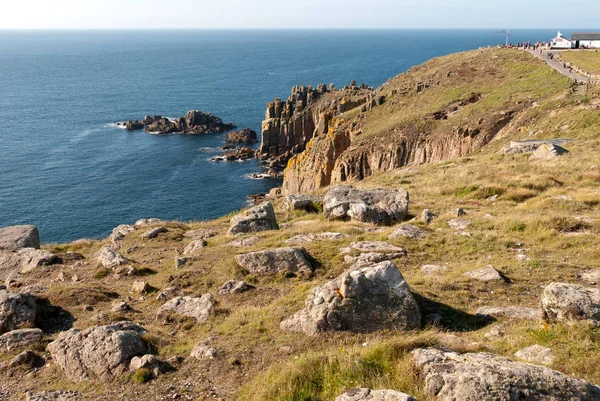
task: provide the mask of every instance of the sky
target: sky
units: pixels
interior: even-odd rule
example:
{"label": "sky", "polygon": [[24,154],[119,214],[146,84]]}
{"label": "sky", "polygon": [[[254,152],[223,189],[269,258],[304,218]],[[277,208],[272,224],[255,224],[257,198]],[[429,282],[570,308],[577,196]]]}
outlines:
{"label": "sky", "polygon": [[600,28],[600,0],[350,0],[0,0],[0,29],[212,29],[351,28],[513,28],[550,28],[554,29],[581,28]]}

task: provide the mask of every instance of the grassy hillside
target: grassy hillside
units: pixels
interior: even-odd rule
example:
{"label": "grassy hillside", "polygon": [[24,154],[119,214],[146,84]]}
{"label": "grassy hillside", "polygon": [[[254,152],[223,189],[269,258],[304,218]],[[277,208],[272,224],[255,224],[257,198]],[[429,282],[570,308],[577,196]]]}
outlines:
{"label": "grassy hillside", "polygon": [[[78,268],[49,266],[24,276],[23,286],[34,286],[34,292],[73,316],[74,326],[80,328],[126,320],[134,321],[150,331],[145,339],[153,344],[160,358],[184,357],[177,370],[140,385],[128,374],[115,383],[69,383],[54,365],[27,374],[27,381],[18,374],[1,378],[16,393],[34,389],[75,389],[87,399],[161,399],[176,393],[184,399],[326,401],[351,388],[363,386],[406,391],[420,400],[429,400],[407,354],[413,348],[441,343],[457,350],[487,351],[510,357],[521,348],[538,343],[555,350],[554,369],[600,385],[600,370],[589,368],[600,364],[600,330],[584,323],[568,325],[502,319],[498,322],[483,322],[474,316],[479,306],[538,306],[543,287],[554,281],[582,284],[577,274],[600,267],[600,113],[596,108],[600,98],[593,87],[585,93],[571,93],[569,82],[543,65],[533,71],[519,62],[530,56],[499,51],[494,61],[482,66],[480,57],[490,57],[488,49],[432,61],[416,70],[424,72],[429,68],[446,73],[445,61],[465,65],[447,78],[465,90],[442,89],[404,98],[406,115],[395,114],[388,122],[385,112],[393,100],[365,118],[365,140],[413,119],[414,113],[432,113],[472,92],[487,93],[479,102],[466,107],[455,119],[469,125],[471,115],[488,111],[496,114],[540,96],[546,100],[534,106],[530,104],[513,126],[479,152],[463,158],[396,169],[353,183],[357,186],[403,188],[410,192],[410,218],[418,216],[427,207],[438,216],[431,224],[413,223],[428,231],[427,238],[386,240],[393,227],[374,230],[368,224],[324,220],[322,213],[286,212],[280,199],[274,202],[281,230],[259,233],[260,242],[244,249],[232,246],[226,233],[230,216],[207,222],[166,222],[169,231],[152,240],[141,239],[142,229],[127,235],[121,248],[139,275],[117,279],[95,262],[93,254],[110,240],[44,246],[50,251],[77,251],[87,258]],[[409,256],[395,261],[417,298],[423,314],[440,313],[442,321],[414,332],[334,333],[312,337],[280,330],[279,322],[302,308],[312,287],[326,282],[348,268],[338,250],[355,240],[382,240],[405,248]],[[348,233],[347,240],[317,241],[303,245],[319,264],[314,277],[261,277],[244,272],[234,261],[235,254],[286,246],[285,241],[297,234],[327,232]],[[215,294],[217,311],[203,326],[187,318],[156,319],[156,310],[164,303],[155,299],[158,290],[177,285],[185,295]],[[512,139],[566,137],[577,140],[564,145],[571,153],[551,161],[532,161],[528,155],[503,155],[498,151]],[[183,234],[199,229],[216,231],[216,236],[185,267],[175,270],[175,255],[192,240]],[[483,283],[466,278],[463,273],[491,264],[504,273],[511,282]],[[256,288],[239,295],[216,295],[217,288],[230,279],[244,279]],[[193,345],[206,340],[220,352],[215,360],[195,361],[188,357]],[[466,210],[470,236],[458,235],[447,224],[458,206]],[[146,280],[157,292],[142,296],[130,292],[135,280]],[[425,264],[446,265],[447,271],[425,276],[419,268]],[[494,81],[495,64],[511,62],[501,83]],[[126,299],[133,309],[126,312],[110,312],[113,301]],[[497,324],[504,324],[505,337],[485,337]],[[410,83],[401,75],[384,87],[384,91]],[[0,363],[14,357],[14,353],[0,354]],[[456,124],[449,119],[438,124]],[[70,281],[75,273],[80,281]]]}
{"label": "grassy hillside", "polygon": [[600,74],[600,52],[596,51],[570,51],[566,52],[562,52],[561,57],[564,61],[578,67],[583,70],[592,74]]}

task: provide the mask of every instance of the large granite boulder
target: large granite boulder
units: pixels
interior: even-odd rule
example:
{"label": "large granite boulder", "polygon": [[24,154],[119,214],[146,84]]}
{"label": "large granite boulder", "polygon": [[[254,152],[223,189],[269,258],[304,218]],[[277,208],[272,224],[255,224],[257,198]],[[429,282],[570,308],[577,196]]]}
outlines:
{"label": "large granite boulder", "polygon": [[346,392],[335,399],[335,401],[417,401],[416,399],[404,393],[392,390],[374,390],[367,388],[358,388]]}
{"label": "large granite boulder", "polygon": [[16,329],[35,327],[36,307],[36,301],[35,297],[31,295],[14,293],[6,290],[0,290],[0,335]]}
{"label": "large granite boulder", "polygon": [[440,401],[518,401],[522,400],[541,401],[575,400],[584,401],[600,401],[600,388],[582,380],[571,377],[545,367],[522,363],[514,362],[509,359],[486,353],[477,353],[459,354],[455,352],[436,349],[418,349],[412,352],[416,367],[422,374],[425,381],[425,391]]}
{"label": "large granite boulder", "polygon": [[251,144],[257,142],[257,134],[255,131],[248,128],[246,128],[240,131],[236,131],[226,134],[226,142],[230,143],[239,144]]}
{"label": "large granite boulder", "polygon": [[600,289],[588,288],[579,285],[560,283],[552,283],[545,288],[542,295],[541,302],[545,318],[549,321],[571,321],[586,320],[600,326]]}
{"label": "large granite boulder", "polygon": [[279,230],[273,206],[271,202],[265,202],[263,204],[250,208],[235,216],[230,221],[230,228],[227,234],[233,234],[274,230]]}
{"label": "large granite boulder", "polygon": [[38,229],[34,226],[30,225],[22,225],[20,226],[13,226],[2,228],[0,228],[0,250],[18,250],[24,248],[31,248],[40,249],[40,241]]}
{"label": "large granite boulder", "polygon": [[409,330],[419,328],[421,320],[419,308],[407,284],[395,264],[389,261],[368,266],[353,268],[348,270],[333,280],[323,285],[314,287],[305,303],[305,308],[280,324],[282,329],[313,334],[330,331],[344,331],[367,332],[386,329],[399,330]]}
{"label": "large granite boulder", "polygon": [[303,210],[307,212],[312,212],[317,211],[319,207],[323,202],[323,197],[311,195],[301,194],[294,194],[285,196],[285,204],[286,208],[290,211],[299,210]]}
{"label": "large granite boulder", "polygon": [[47,349],[51,354],[54,362],[65,374],[71,380],[76,381],[96,379],[106,381],[112,381],[128,371],[130,361],[133,357],[148,354],[148,348],[142,337],[146,332],[143,328],[130,322],[121,322],[113,325],[92,327],[85,330],[73,329],[59,334],[56,340],[47,345]]}
{"label": "large granite boulder", "polygon": [[269,250],[253,252],[245,254],[236,255],[235,260],[239,265],[251,273],[267,275],[281,273],[294,273],[311,274],[315,269],[305,257],[306,251],[302,248],[287,247]]}
{"label": "large granite boulder", "polygon": [[136,231],[136,227],[135,227],[131,225],[123,224],[114,228],[110,237],[113,242],[121,241],[129,234],[135,231]]}
{"label": "large granite boulder", "polygon": [[562,147],[554,144],[543,144],[534,151],[530,157],[531,160],[550,160],[568,153],[568,151]]}
{"label": "large granite boulder", "polygon": [[10,331],[0,336],[0,352],[6,352],[40,343],[43,337],[43,332],[41,329],[33,328],[27,329],[19,329]]}
{"label": "large granite boulder", "polygon": [[113,269],[117,267],[128,263],[127,259],[113,248],[107,245],[105,245],[95,254],[96,260],[104,267]]}
{"label": "large granite boulder", "polygon": [[157,317],[162,318],[171,313],[196,319],[198,323],[203,323],[207,321],[213,310],[214,299],[211,294],[206,294],[198,298],[187,296],[182,296],[171,299],[159,308],[157,312]]}
{"label": "large granite boulder", "polygon": [[54,264],[58,259],[57,255],[45,250],[38,249],[32,248],[23,248],[16,252],[18,256],[21,260],[21,273],[25,274],[30,272],[34,270],[38,267]]}
{"label": "large granite boulder", "polygon": [[372,223],[380,225],[391,225],[406,218],[408,212],[409,198],[408,192],[402,189],[359,189],[349,186],[341,185],[335,187],[328,191],[324,199],[323,208],[325,218],[337,218]]}

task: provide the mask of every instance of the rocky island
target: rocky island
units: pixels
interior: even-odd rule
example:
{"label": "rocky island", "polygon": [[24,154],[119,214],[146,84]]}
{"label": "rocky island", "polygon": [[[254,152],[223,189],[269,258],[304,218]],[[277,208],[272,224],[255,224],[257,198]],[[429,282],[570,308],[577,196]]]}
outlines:
{"label": "rocky island", "polygon": [[141,122],[129,120],[124,123],[125,129],[129,131],[144,129],[146,132],[156,134],[170,134],[174,133],[191,134],[204,134],[221,133],[237,128],[234,124],[228,123],[224,123],[220,118],[204,112],[196,110],[189,110],[184,117],[180,117],[172,120],[161,116],[145,116]]}
{"label": "rocky island", "polygon": [[[0,400],[184,400],[297,401],[454,400],[503,401],[600,400],[600,335],[600,272],[598,244],[600,237],[600,86],[591,84],[584,89],[528,53],[512,49],[482,49],[434,59],[394,78],[378,89],[353,84],[339,90],[332,87],[295,87],[289,99],[268,104],[258,157],[284,174],[283,186],[260,204],[208,222],[167,222],[153,217],[117,226],[106,239],[47,245],[34,226],[0,228],[0,355]],[[227,149],[252,157],[253,149]]]}

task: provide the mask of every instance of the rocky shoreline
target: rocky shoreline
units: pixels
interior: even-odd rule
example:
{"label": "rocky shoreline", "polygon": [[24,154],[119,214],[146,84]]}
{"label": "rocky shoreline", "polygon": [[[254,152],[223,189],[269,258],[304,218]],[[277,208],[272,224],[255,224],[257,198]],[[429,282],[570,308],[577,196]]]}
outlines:
{"label": "rocky shoreline", "polygon": [[123,123],[117,123],[118,126],[123,126],[127,131],[144,130],[149,133],[158,134],[171,134],[175,133],[184,134],[206,134],[221,133],[237,128],[233,123],[224,123],[220,118],[198,110],[189,110],[185,116],[173,119],[173,120],[159,115],[155,116],[145,116],[141,121],[137,120],[129,120]]}

